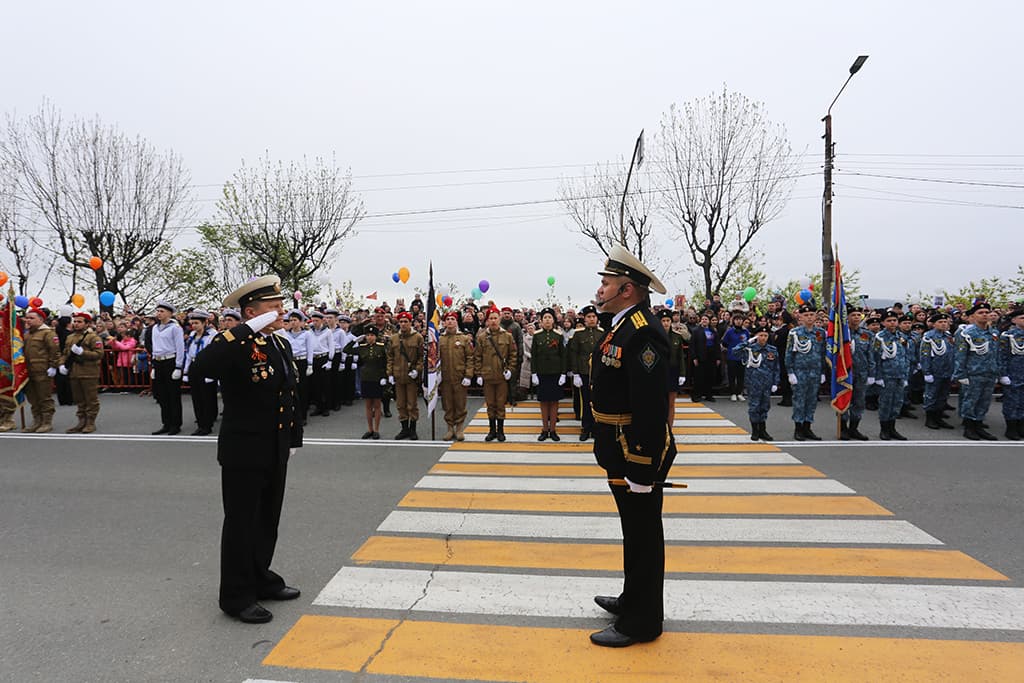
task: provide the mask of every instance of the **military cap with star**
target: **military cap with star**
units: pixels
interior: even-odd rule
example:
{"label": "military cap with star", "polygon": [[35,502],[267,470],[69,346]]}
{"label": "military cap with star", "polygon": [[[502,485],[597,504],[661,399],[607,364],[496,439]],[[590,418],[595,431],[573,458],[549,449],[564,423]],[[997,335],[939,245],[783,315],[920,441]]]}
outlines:
{"label": "military cap with star", "polygon": [[285,300],[285,298],[281,291],[280,278],[273,275],[267,275],[246,283],[228,295],[222,302],[225,307],[242,309],[249,304],[259,301]]}
{"label": "military cap with star", "polygon": [[638,259],[621,245],[614,245],[609,252],[603,270],[598,271],[598,275],[617,277],[626,277],[641,286],[648,287],[658,293],[665,294],[667,290],[657,277]]}
{"label": "military cap with star", "polygon": [[593,314],[597,315],[597,311],[595,306],[589,304],[581,308],[579,312],[579,316],[581,317],[585,316],[589,314]]}

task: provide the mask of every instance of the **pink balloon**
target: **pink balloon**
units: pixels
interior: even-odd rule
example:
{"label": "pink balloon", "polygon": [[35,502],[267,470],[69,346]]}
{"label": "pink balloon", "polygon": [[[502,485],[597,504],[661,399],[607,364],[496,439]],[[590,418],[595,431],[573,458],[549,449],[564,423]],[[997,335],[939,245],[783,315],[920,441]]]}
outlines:
{"label": "pink balloon", "polygon": [[297,290],[293,293],[293,297],[297,300],[301,300],[302,296],[302,292]]}

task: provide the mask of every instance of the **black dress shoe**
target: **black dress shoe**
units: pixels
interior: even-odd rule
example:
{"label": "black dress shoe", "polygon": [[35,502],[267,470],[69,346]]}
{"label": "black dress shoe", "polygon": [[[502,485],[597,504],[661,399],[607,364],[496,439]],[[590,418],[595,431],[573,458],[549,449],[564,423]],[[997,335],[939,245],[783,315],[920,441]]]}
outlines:
{"label": "black dress shoe", "polygon": [[301,591],[299,589],[287,586],[284,587],[263,599],[282,601],[296,599],[301,596]]}
{"label": "black dress shoe", "polygon": [[363,434],[361,438],[364,439],[371,439],[373,436],[374,432],[372,431],[368,431]]}
{"label": "black dress shoe", "polygon": [[170,431],[168,427],[163,425],[160,429],[152,432],[152,435],[159,435],[166,434]]}
{"label": "black dress shoe", "polygon": [[180,427],[173,427],[175,428],[170,428],[166,433],[167,435],[171,435],[171,436],[179,434],[181,430]]}
{"label": "black dress shoe", "polygon": [[590,635],[591,642],[598,646],[619,648],[642,642],[648,642],[654,639],[639,639],[618,632],[612,624],[603,630]]}
{"label": "black dress shoe", "polygon": [[378,440],[381,438],[379,432],[373,432],[371,438],[374,440]]}
{"label": "black dress shoe", "polygon": [[240,621],[244,623],[248,623],[259,624],[271,622],[273,616],[271,612],[258,603],[253,603],[239,612],[234,616]]}
{"label": "black dress shoe", "polygon": [[594,597],[594,602],[600,607],[606,611],[617,616],[621,614],[621,610],[618,597],[598,595]]}
{"label": "black dress shoe", "polygon": [[560,441],[560,438],[555,431],[551,430],[548,434],[549,438],[553,441]]}

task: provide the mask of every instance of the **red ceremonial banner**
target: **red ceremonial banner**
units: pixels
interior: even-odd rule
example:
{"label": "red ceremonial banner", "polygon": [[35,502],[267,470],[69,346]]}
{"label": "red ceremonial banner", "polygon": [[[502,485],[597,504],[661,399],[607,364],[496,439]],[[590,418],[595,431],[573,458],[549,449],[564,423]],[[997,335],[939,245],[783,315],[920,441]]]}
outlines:
{"label": "red ceremonial banner", "polygon": [[14,302],[14,290],[10,289],[0,308],[0,375],[0,396],[10,396],[19,404],[24,401],[24,388],[28,380],[28,371],[24,353],[24,339],[22,323],[16,316]]}

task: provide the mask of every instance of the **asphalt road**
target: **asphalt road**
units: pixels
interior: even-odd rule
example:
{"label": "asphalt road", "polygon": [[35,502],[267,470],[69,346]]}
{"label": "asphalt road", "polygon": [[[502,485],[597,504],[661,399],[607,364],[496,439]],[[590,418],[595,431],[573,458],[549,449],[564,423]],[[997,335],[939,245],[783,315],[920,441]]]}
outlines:
{"label": "asphalt road", "polygon": [[[364,431],[361,405],[327,418],[313,418],[306,435],[310,443],[292,460],[275,568],[305,593],[298,601],[268,604],[276,618],[268,625],[246,626],[224,616],[216,607],[220,522],[219,475],[212,438],[160,438],[147,436],[157,425],[157,408],[150,398],[104,395],[98,434],[86,438],[61,435],[0,435],[0,601],[0,681],[243,681],[261,671],[261,661],[301,615],[319,611],[310,602],[443,453],[446,445],[347,442]],[[964,441],[957,445],[850,443],[783,446],[801,461],[846,484],[934,536],[1010,577],[1009,586],[1024,586],[1024,499],[1024,446],[1017,444],[980,445]],[[745,404],[719,400],[708,407],[746,428]],[[1024,633],[1012,632],[959,633],[958,637],[1024,642]],[[305,671],[301,681],[362,680],[358,674]],[[783,437],[788,412],[774,406],[769,427]],[[61,430],[73,422],[71,408],[62,407],[55,424]],[[936,437],[918,423],[905,429],[908,436]],[[394,418],[381,431],[388,437],[399,428]],[[430,433],[421,421],[421,438]]]}

